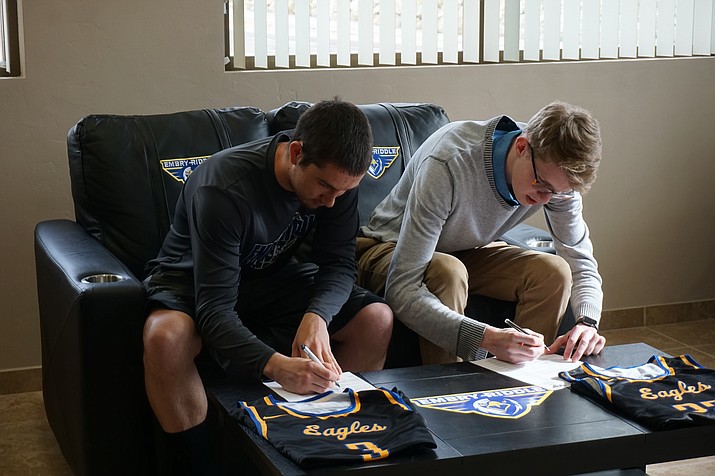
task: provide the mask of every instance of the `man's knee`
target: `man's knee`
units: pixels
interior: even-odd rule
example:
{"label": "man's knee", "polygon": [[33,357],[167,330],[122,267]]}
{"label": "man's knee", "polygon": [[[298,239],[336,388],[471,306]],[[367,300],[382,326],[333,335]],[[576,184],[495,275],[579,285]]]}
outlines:
{"label": "man's knee", "polygon": [[356,316],[360,324],[359,328],[363,329],[366,335],[383,340],[387,339],[388,341],[392,331],[394,317],[391,309],[387,304],[380,302],[374,302],[363,308]]}
{"label": "man's knee", "polygon": [[201,341],[198,335],[192,318],[185,314],[174,311],[161,310],[152,312],[145,322],[143,333],[143,340],[145,359],[172,359],[177,357],[195,358],[201,350]]}
{"label": "man's knee", "polygon": [[570,290],[572,285],[572,275],[570,267],[566,261],[559,256],[547,253],[540,253],[540,263],[537,268],[542,280],[558,286],[566,290]]}

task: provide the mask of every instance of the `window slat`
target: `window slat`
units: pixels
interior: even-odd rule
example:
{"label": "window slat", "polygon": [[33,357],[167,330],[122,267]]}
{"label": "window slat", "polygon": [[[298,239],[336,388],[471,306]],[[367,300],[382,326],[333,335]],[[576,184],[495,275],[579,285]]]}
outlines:
{"label": "window slat", "polygon": [[288,8],[288,0],[276,0],[274,13],[275,17],[275,66],[278,68],[289,68],[289,31]]}
{"label": "window slat", "polygon": [[350,66],[351,46],[351,26],[350,22],[351,6],[351,2],[337,1],[337,65],[342,66]]}
{"label": "window slat", "polygon": [[569,59],[576,60],[580,59],[580,1],[566,1],[563,5],[564,16],[563,23],[563,48],[562,55],[564,59]]}
{"label": "window slat", "polygon": [[543,22],[543,60],[559,60],[561,53],[561,0],[543,0],[544,19]]}
{"label": "window slat", "polygon": [[6,71],[7,65],[6,58],[10,56],[7,52],[6,41],[5,24],[6,22],[5,17],[6,13],[5,0],[0,0],[0,71]]}
{"label": "window slat", "polygon": [[267,68],[268,64],[268,47],[267,40],[268,36],[267,27],[267,7],[265,1],[256,1],[254,5],[254,46],[255,50],[254,59],[255,68]]}
{"label": "window slat", "polygon": [[484,36],[483,40],[484,46],[484,61],[491,62],[498,62],[500,50],[500,4],[499,0],[484,0]]}
{"label": "window slat", "polygon": [[675,9],[675,0],[658,0],[657,7],[656,30],[656,56],[672,57],[674,53],[674,31]]}
{"label": "window slat", "polygon": [[316,58],[316,65],[326,67],[330,66],[330,38],[331,34],[330,25],[330,0],[318,0],[316,6],[316,45],[317,49]]}
{"label": "window slat", "polygon": [[234,0],[230,6],[232,9],[232,24],[233,34],[232,39],[233,46],[232,50],[234,67],[241,69],[246,69],[246,55],[245,26],[244,4],[244,0]]}
{"label": "window slat", "polygon": [[619,43],[620,41],[619,52],[619,57],[626,58],[634,58],[637,56],[638,24],[638,2],[629,0],[622,0],[620,6]]}
{"label": "window slat", "polygon": [[694,21],[693,44],[693,55],[711,55],[711,50],[713,19],[713,0],[696,0],[694,6]]}
{"label": "window slat", "polygon": [[540,27],[541,21],[540,0],[525,0],[524,5],[524,60],[529,61],[538,61],[540,54]]}
{"label": "window slat", "polygon": [[412,65],[416,64],[416,0],[403,0],[402,5],[402,13],[400,17],[401,21],[401,64],[408,64]]}
{"label": "window slat", "polygon": [[422,63],[427,64],[437,64],[438,60],[438,28],[437,21],[438,15],[437,0],[423,0],[422,5]]}
{"label": "window slat", "polygon": [[684,56],[691,56],[693,49],[694,11],[694,0],[678,0],[676,6],[676,20],[677,22],[675,32],[675,55]]}
{"label": "window slat", "polygon": [[396,65],[396,60],[395,56],[396,54],[395,29],[396,28],[395,19],[396,11],[395,0],[380,0],[379,23],[380,27],[379,34],[379,64]]}
{"label": "window slat", "polygon": [[310,42],[311,38],[310,31],[310,6],[309,2],[296,2],[295,7],[295,62],[297,67],[310,67]]}
{"label": "window slat", "polygon": [[480,33],[480,0],[464,0],[463,13],[463,62],[479,63],[479,53],[480,43],[479,39]]}
{"label": "window slat", "polygon": [[[601,47],[600,58],[617,58],[619,53],[618,49],[619,41],[619,21],[620,11],[619,0],[602,0],[601,25]],[[625,0],[632,2],[634,0]]]}
{"label": "window slat", "polygon": [[504,11],[504,35],[503,56],[505,61],[519,61],[520,20],[520,0],[505,0]]}
{"label": "window slat", "polygon": [[372,66],[374,62],[373,55],[374,48],[373,37],[373,0],[358,0],[358,64],[365,66]]}
{"label": "window slat", "polygon": [[456,64],[458,61],[458,52],[459,48],[458,39],[458,32],[459,22],[458,13],[459,7],[458,0],[444,0],[443,29],[443,62],[446,63]]}
{"label": "window slat", "polygon": [[640,0],[639,9],[638,57],[655,57],[656,45],[656,21],[657,15],[656,0]]}
{"label": "window slat", "polygon": [[582,19],[581,23],[582,27],[581,38],[581,58],[590,59],[597,59],[600,57],[599,50],[599,38],[600,0],[583,0],[582,7]]}

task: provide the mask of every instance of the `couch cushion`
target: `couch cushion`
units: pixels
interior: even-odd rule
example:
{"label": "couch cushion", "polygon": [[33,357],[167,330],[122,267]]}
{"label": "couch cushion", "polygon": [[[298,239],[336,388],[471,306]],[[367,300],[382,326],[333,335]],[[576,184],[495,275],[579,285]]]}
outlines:
{"label": "couch cushion", "polygon": [[374,144],[373,151],[373,159],[366,175],[359,186],[359,209],[361,226],[366,224],[373,210],[390,192],[397,183],[410,159],[419,146],[435,131],[450,121],[441,107],[431,104],[381,103],[360,106],[372,126]]}
{"label": "couch cushion", "polygon": [[268,124],[262,111],[249,107],[211,109],[147,116],[92,115],[84,117],[68,133],[68,153],[76,220],[139,277],[143,274],[144,263],[156,256],[173,218],[173,212],[183,181],[195,166],[215,152],[231,146],[269,136]]}
{"label": "couch cushion", "polygon": [[[449,118],[441,106],[425,103],[378,103],[357,106],[365,113],[371,126],[374,140],[373,159],[367,174],[360,184],[359,191],[360,195],[359,208],[361,226],[366,224],[372,211],[392,189],[399,179],[412,155],[423,142],[436,130],[449,122]],[[295,101],[267,112],[266,116],[272,133],[294,128],[301,114],[310,107],[310,103]]]}

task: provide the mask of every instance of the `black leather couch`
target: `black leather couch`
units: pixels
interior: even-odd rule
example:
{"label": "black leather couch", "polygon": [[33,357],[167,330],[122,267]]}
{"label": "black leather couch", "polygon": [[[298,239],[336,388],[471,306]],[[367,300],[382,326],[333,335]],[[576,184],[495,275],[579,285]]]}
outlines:
{"label": "black leather couch", "polygon": [[[144,293],[141,282],[145,262],[156,255],[169,228],[182,181],[192,168],[219,150],[292,128],[309,103],[293,102],[267,112],[251,107],[200,110],[149,116],[90,115],[81,119],[68,133],[68,155],[76,220],[54,220],[38,223],[35,232],[35,252],[42,345],[43,393],[47,418],[68,463],[77,475],[152,474],[156,472],[153,417],[144,392],[141,339],[144,317]],[[413,153],[433,131],[450,121],[442,108],[433,104],[380,104],[360,105],[372,125],[375,143],[388,158],[363,179],[360,188],[360,210],[362,223],[396,182]],[[395,367],[418,364],[416,336],[397,324],[387,365]],[[514,304],[474,297],[469,310],[481,318],[491,315],[495,323],[513,315]],[[529,239],[548,244],[549,235],[532,227],[520,227],[504,239],[527,247]],[[388,167],[378,167],[388,163],[390,154],[395,154]],[[207,371],[205,378],[217,378]]]}

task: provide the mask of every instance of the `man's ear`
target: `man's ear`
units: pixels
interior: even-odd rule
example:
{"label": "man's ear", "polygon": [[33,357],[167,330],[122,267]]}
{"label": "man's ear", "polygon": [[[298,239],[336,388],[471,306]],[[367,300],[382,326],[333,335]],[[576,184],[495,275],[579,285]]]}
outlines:
{"label": "man's ear", "polygon": [[302,142],[298,141],[291,141],[289,145],[289,159],[292,165],[297,165],[302,155]]}
{"label": "man's ear", "polygon": [[529,147],[529,143],[527,138],[525,136],[521,135],[516,138],[515,143],[516,151],[520,154],[521,154]]}

